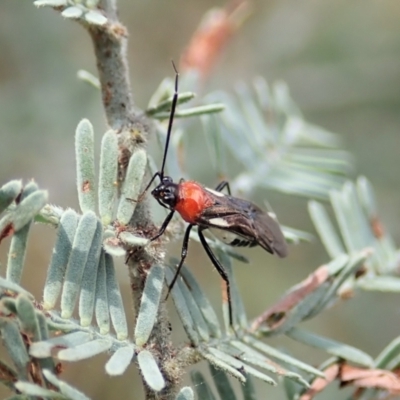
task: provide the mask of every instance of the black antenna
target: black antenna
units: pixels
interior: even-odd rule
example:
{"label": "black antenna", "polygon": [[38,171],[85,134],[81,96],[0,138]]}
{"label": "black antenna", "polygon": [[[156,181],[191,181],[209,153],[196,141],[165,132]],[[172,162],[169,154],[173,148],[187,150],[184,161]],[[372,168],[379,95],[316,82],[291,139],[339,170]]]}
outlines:
{"label": "black antenna", "polygon": [[164,169],[169,145],[173,122],[175,112],[178,98],[178,80],[179,74],[175,65],[173,61],[171,60],[175,73],[175,90],[171,106],[171,110],[169,119],[167,135],[163,158],[162,165],[160,172],[161,181],[164,176]]}
{"label": "black antenna", "polygon": [[164,152],[162,165],[161,170],[155,173],[148,184],[144,190],[139,196],[138,200],[132,200],[135,201],[140,201],[144,196],[156,178],[159,177],[162,182],[164,175],[164,171],[166,159],[167,154],[172,130],[173,121],[177,103],[178,97],[178,80],[179,74],[175,65],[173,61],[171,60],[175,73],[175,89],[171,106],[171,110],[169,119],[168,128],[165,147]]}

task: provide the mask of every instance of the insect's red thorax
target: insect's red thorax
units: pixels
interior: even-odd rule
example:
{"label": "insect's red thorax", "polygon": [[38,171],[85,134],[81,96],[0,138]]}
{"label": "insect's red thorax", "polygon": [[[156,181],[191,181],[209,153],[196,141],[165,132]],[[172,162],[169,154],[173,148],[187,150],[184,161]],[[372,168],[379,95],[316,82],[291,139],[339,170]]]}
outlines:
{"label": "insect's red thorax", "polygon": [[206,207],[212,206],[214,202],[212,198],[202,186],[196,182],[192,181],[188,181],[179,184],[179,197],[174,210],[178,211],[184,220],[189,223],[196,223],[197,218]]}

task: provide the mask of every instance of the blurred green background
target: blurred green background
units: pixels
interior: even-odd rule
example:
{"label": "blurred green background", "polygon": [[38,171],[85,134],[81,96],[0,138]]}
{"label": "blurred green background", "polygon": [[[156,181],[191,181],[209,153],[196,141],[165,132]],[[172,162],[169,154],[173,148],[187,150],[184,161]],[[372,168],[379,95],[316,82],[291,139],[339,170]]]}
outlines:
{"label": "blurred green background", "polygon": [[[364,173],[374,184],[383,222],[399,244],[400,238],[400,194],[399,188],[400,121],[400,2],[393,0],[318,1],[314,0],[253,0],[253,13],[226,48],[213,72],[206,90],[223,89],[230,90],[238,80],[249,81],[256,75],[262,75],[270,82],[279,79],[287,82],[293,97],[309,121],[342,135],[347,149],[353,153],[356,159],[354,176]],[[76,79],[76,71],[81,68],[96,72],[91,42],[85,31],[74,22],[64,20],[51,9],[38,10],[28,1],[1,1],[0,11],[0,184],[14,178],[35,179],[41,187],[49,190],[51,203],[77,209],[73,139],[75,127],[82,117],[88,117],[95,126],[98,147],[106,127],[98,92]],[[178,60],[204,13],[211,7],[224,6],[225,2],[174,0],[122,0],[120,4],[120,14],[130,33],[129,48],[130,74],[134,98],[138,106],[143,108],[163,77],[171,74],[170,58]],[[400,333],[399,296],[360,293],[356,298],[341,304],[306,325],[314,331],[361,348],[374,356],[392,339]],[[257,250],[247,254],[255,265],[236,264],[237,279],[250,316],[254,316],[278,298],[287,289],[329,259],[317,239],[315,243],[292,247],[290,256],[282,261]],[[63,377],[95,399],[142,398],[141,384],[133,365],[123,378],[106,377],[102,368],[107,357],[99,357],[77,365],[65,364]],[[47,227],[37,226],[32,231],[27,268],[22,282],[39,297],[54,240],[54,232]],[[313,231],[307,212],[305,200],[267,192],[268,199],[285,225]],[[200,247],[192,244],[188,262],[216,305],[220,299],[220,281]],[[319,363],[325,355],[285,341],[273,340],[273,344],[284,345],[304,361]],[[193,177],[211,185],[216,183],[216,174],[196,158]],[[260,398],[283,399],[282,391],[257,384]],[[128,288],[127,271],[121,262],[118,266],[121,287]],[[338,399],[338,393],[332,388],[319,398]],[[0,248],[0,260],[4,266],[7,246],[6,240]],[[206,149],[199,128],[193,142]],[[185,337],[175,320],[176,339],[181,342]],[[126,310],[131,311],[129,293],[125,290]],[[178,243],[171,247],[171,253],[178,255]],[[172,306],[171,314],[177,319]]]}

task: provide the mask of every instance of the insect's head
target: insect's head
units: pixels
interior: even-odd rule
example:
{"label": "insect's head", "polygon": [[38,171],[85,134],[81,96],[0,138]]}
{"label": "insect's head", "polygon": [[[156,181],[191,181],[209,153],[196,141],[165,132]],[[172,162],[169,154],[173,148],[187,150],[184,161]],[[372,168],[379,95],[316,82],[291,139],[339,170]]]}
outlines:
{"label": "insect's head", "polygon": [[154,188],[151,193],[156,200],[163,206],[170,209],[174,208],[178,199],[178,184],[174,183],[171,177],[167,176],[164,176],[161,181],[161,183]]}

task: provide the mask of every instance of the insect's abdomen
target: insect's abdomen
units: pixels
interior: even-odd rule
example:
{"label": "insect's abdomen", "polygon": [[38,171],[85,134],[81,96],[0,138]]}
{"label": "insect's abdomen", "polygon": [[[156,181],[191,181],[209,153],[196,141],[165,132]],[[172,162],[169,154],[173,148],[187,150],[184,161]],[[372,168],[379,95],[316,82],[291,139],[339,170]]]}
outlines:
{"label": "insect's abdomen", "polygon": [[236,247],[253,247],[257,245],[257,242],[253,241],[245,240],[246,239],[241,239],[238,237],[228,244]]}
{"label": "insect's abdomen", "polygon": [[255,240],[251,240],[244,237],[228,231],[215,228],[210,228],[210,230],[215,237],[226,244],[237,247],[253,247],[257,245],[257,243]]}

